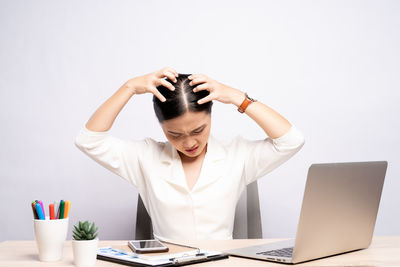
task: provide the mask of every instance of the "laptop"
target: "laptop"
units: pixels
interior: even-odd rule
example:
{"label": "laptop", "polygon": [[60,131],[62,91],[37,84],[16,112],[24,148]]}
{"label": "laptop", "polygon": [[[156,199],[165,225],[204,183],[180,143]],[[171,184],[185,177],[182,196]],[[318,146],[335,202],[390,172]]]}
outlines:
{"label": "laptop", "polygon": [[230,250],[226,251],[229,255],[276,262],[293,264],[366,248],[370,245],[373,235],[379,205],[387,167],[387,161],[376,161],[372,162],[359,162],[312,164],[309,169],[297,231],[296,238],[272,243]]}

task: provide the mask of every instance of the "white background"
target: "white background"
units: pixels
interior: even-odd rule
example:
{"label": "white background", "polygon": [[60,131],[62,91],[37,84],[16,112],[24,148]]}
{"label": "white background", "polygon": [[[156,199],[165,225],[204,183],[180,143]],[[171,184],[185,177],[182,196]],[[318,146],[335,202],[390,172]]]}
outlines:
{"label": "white background", "polygon": [[[77,149],[73,143],[75,136],[94,111],[128,79],[169,66],[181,73],[203,73],[218,81],[247,92],[253,97],[275,109],[287,118],[305,134],[306,143],[302,150],[286,163],[259,181],[264,237],[294,237],[296,229],[308,167],[315,162],[330,162],[387,160],[389,165],[375,231],[377,235],[399,235],[400,148],[399,141],[400,1],[394,1],[111,1],[6,1],[0,1],[0,106],[1,112],[0,151],[0,241],[12,239],[34,239],[30,201],[41,198],[47,206],[53,200],[71,200],[69,240],[72,226],[79,220],[94,220],[99,227],[100,239],[134,239],[137,192],[132,185],[100,166]],[[147,136],[164,141],[164,136],[154,114],[150,94],[133,97],[115,122],[112,133],[119,137],[141,139]],[[237,112],[235,107],[214,102],[212,134],[221,139],[240,135],[250,138],[264,138],[265,134],[250,118]]]}

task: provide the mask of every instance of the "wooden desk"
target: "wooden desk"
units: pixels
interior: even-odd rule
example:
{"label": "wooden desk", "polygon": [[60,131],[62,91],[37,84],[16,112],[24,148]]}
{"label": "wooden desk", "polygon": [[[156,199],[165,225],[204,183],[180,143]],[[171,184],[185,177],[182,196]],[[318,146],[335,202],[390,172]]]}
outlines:
{"label": "wooden desk", "polygon": [[[374,237],[371,246],[367,249],[304,263],[295,266],[347,266],[360,266],[364,267],[387,266],[400,266],[400,236]],[[61,261],[48,263],[39,261],[37,248],[35,241],[6,241],[0,243],[0,267],[25,266],[74,266],[73,262],[72,245],[71,241],[66,241],[64,248],[63,257]],[[255,239],[245,240],[240,240],[197,241],[181,241],[181,243],[199,247],[204,249],[220,251],[247,246],[265,243],[278,240],[279,239]],[[192,266],[241,266],[239,267],[266,266],[284,267],[290,265],[247,259],[230,256],[229,259],[198,264]],[[110,241],[104,240],[99,242],[99,247],[113,245],[111,246],[126,245],[126,241]],[[125,266],[105,261],[97,260],[96,266]]]}

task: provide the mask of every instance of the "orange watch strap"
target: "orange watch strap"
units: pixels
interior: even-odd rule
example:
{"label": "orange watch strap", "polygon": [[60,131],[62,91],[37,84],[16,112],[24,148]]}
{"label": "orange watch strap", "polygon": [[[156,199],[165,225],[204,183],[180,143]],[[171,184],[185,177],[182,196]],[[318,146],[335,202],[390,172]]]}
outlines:
{"label": "orange watch strap", "polygon": [[244,112],[250,103],[251,103],[253,102],[246,97],[241,104],[238,109],[238,110],[240,113],[244,113]]}
{"label": "orange watch strap", "polygon": [[256,101],[255,99],[250,98],[247,94],[246,92],[245,94],[245,98],[239,107],[238,110],[240,113],[244,113],[249,104]]}

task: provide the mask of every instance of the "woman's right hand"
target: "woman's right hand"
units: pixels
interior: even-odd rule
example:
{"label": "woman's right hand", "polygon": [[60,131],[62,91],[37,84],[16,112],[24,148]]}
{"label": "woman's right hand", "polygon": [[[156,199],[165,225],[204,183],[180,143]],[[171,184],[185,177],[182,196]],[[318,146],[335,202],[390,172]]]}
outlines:
{"label": "woman's right hand", "polygon": [[160,101],[165,102],[166,100],[165,98],[157,89],[158,86],[162,85],[166,87],[172,91],[176,88],[169,82],[164,79],[166,77],[175,83],[177,81],[176,77],[178,77],[178,73],[173,69],[169,67],[165,67],[157,71],[144,75],[133,78],[129,80],[124,85],[131,90],[133,94],[138,94],[151,93],[157,97]]}

